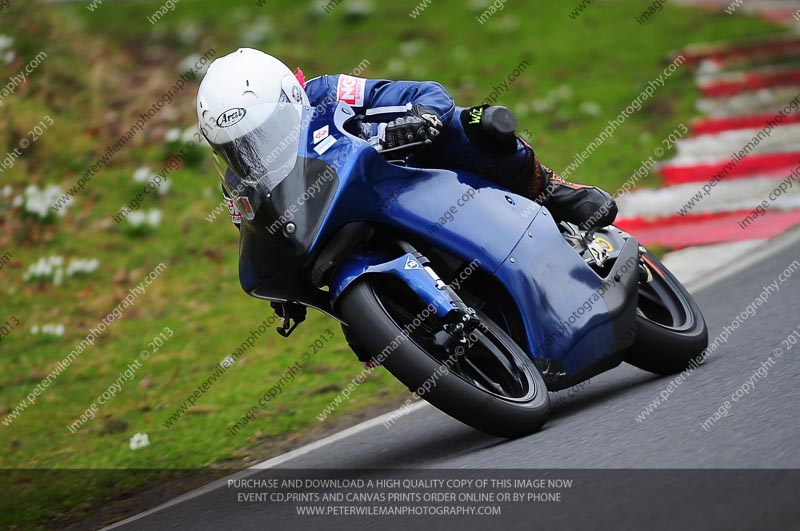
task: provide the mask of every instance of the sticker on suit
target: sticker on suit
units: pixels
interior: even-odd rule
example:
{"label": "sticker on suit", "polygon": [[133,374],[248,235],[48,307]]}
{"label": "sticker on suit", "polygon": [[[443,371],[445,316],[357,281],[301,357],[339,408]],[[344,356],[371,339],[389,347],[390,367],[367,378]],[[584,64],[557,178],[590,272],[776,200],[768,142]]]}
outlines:
{"label": "sticker on suit", "polygon": [[329,136],[329,126],[325,124],[325,126],[317,130],[313,134],[313,144],[317,144]]}
{"label": "sticker on suit", "polygon": [[337,99],[352,106],[359,107],[364,106],[365,96],[365,91],[366,79],[359,78],[343,74],[339,76],[337,91]]}
{"label": "sticker on suit", "polygon": [[314,151],[320,155],[322,155],[327,151],[335,144],[337,140],[336,137],[331,135],[326,138],[314,147]]}

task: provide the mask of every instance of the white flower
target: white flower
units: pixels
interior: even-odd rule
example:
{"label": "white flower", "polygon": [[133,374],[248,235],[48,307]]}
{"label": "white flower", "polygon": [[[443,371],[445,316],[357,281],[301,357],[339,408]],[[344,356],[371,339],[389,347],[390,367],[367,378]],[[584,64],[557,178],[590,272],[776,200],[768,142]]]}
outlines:
{"label": "white flower", "polygon": [[[54,204],[64,195],[61,187],[54,185],[49,185],[44,191],[44,202],[50,205]],[[68,207],[72,204],[73,198],[72,196],[68,196],[66,203],[63,203],[57,214],[59,217],[63,217],[66,213]]]}
{"label": "white flower", "polygon": [[30,330],[32,335],[38,335],[38,334],[55,336],[59,337],[63,336],[65,328],[63,324],[46,323],[40,326],[38,325],[33,325]]}
{"label": "white flower", "polygon": [[166,179],[163,179],[158,189],[158,195],[163,196],[167,194],[171,187],[171,181]]}
{"label": "white flower", "polygon": [[180,139],[182,134],[180,129],[176,128],[170,128],[165,135],[165,140],[168,142],[174,142]]}
{"label": "white flower", "polygon": [[196,136],[199,132],[196,126],[190,126],[184,130],[181,134],[181,138],[182,142],[187,143],[191,142],[191,141],[195,140]]}
{"label": "white flower", "polygon": [[138,227],[145,223],[146,217],[145,213],[139,210],[132,212],[128,215],[127,219],[130,225],[134,227]]}
{"label": "white flower", "polygon": [[138,228],[144,225],[147,225],[155,229],[160,223],[162,215],[160,210],[156,209],[153,209],[148,211],[135,211],[130,213],[127,218],[129,224],[134,228]]}
{"label": "white flower", "polygon": [[229,356],[222,360],[219,364],[221,367],[226,369],[234,365],[235,361],[235,358],[231,355],[229,355]]}
{"label": "white flower", "polygon": [[309,8],[309,12],[312,16],[319,17],[328,14],[326,10],[328,3],[326,0],[317,0],[311,4]]}
{"label": "white flower", "polygon": [[[58,185],[49,185],[45,188],[40,190],[37,185],[29,185],[24,191],[22,196],[16,197],[12,203],[15,207],[24,206],[24,210],[29,213],[33,214],[40,219],[46,219],[52,211],[50,207],[61,199],[63,195],[63,190]],[[67,207],[72,203],[72,197],[68,197],[66,202],[58,210],[57,214],[60,218],[66,213]]]}
{"label": "white flower", "polygon": [[162,215],[161,216],[161,211],[156,209],[151,209],[147,214],[147,223],[153,227],[157,227],[160,223]]}
{"label": "white flower", "polygon": [[59,260],[62,257],[52,257],[41,257],[35,262],[29,266],[23,276],[23,280],[27,281],[32,279],[38,281],[48,280],[52,278],[54,279],[57,271],[61,271]]}
{"label": "white flower", "polygon": [[99,260],[95,259],[83,259],[77,258],[70,260],[65,272],[64,265],[66,260],[61,256],[49,256],[47,257],[40,257],[37,261],[30,265],[23,275],[23,281],[44,281],[51,280],[56,285],[61,284],[65,276],[70,277],[80,273],[90,273],[96,270],[99,265]]}
{"label": "white flower", "polygon": [[73,276],[77,274],[87,274],[96,270],[99,265],[99,260],[95,259],[72,259],[69,264],[66,271],[66,276]]}
{"label": "white flower", "polygon": [[136,450],[144,447],[149,446],[149,436],[145,433],[136,433],[130,439],[129,443],[131,450]]}
{"label": "white flower", "polygon": [[193,55],[188,56],[181,61],[178,66],[178,70],[182,72],[189,70],[193,70],[196,62],[200,60],[200,55],[196,54],[191,54]]}
{"label": "white flower", "polygon": [[11,47],[13,45],[14,41],[13,37],[12,37],[5,35],[0,35],[0,50],[4,50]]}
{"label": "white flower", "polygon": [[370,15],[374,12],[374,8],[372,4],[369,0],[352,0],[350,3],[346,4],[344,11],[347,16],[354,17],[365,17]]}
{"label": "white flower", "polygon": [[148,181],[154,175],[150,169],[150,168],[146,166],[142,166],[136,170],[133,174],[133,178],[135,182],[139,182],[142,183]]}
{"label": "white flower", "polygon": [[12,189],[10,185],[6,185],[2,190],[2,195],[3,197],[7,197],[11,195],[12,191]]}
{"label": "white flower", "polygon": [[597,103],[588,101],[584,101],[579,104],[579,110],[584,113],[591,116],[598,116],[601,112],[601,107]]}
{"label": "white flower", "polygon": [[199,74],[204,74],[210,65],[211,61],[206,61],[199,69],[194,66],[201,60],[201,56],[198,54],[193,54],[183,59],[179,64],[178,67],[179,72],[195,71]]}
{"label": "white flower", "polygon": [[16,53],[12,50],[5,52],[4,56],[4,60],[6,64],[9,64],[13,62],[16,57]]}

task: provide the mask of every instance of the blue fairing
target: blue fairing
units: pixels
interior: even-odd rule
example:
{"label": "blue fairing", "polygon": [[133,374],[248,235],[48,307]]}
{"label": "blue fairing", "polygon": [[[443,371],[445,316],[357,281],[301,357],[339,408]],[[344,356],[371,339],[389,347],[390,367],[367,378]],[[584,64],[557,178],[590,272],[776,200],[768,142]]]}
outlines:
{"label": "blue fairing", "polygon": [[[321,160],[333,167],[338,175],[338,185],[310,252],[348,223],[362,220],[385,225],[422,238],[467,262],[476,261],[479,268],[495,276],[515,301],[526,329],[528,354],[561,362],[568,373],[578,372],[615,349],[615,333],[604,300],[596,296],[602,281],[566,242],[547,211],[534,203],[469,173],[444,170],[409,168],[389,163],[368,143],[343,132],[340,124],[352,115],[347,107],[332,105],[319,112],[307,129],[308,145],[301,150],[300,156]],[[417,287],[414,291],[434,297],[433,282],[423,270],[403,268],[396,256],[382,259],[371,257],[356,257],[352,262],[338,267],[331,290],[334,300],[357,278],[364,274],[392,274]],[[302,281],[289,273],[278,279],[257,278],[242,259],[240,264],[240,279],[245,290],[258,296],[268,294],[271,286],[298,284]],[[313,151],[312,133],[327,125],[337,142],[320,155]],[[242,257],[248,253],[247,245],[242,244]]]}
{"label": "blue fairing", "polygon": [[332,279],[333,292],[332,296],[335,301],[353,281],[365,274],[377,274],[390,275],[400,279],[423,300],[428,302],[432,313],[440,317],[444,317],[454,309],[454,303],[447,294],[438,288],[433,278],[419,263],[413,255],[406,254],[394,259],[379,255],[356,256],[338,268]]}

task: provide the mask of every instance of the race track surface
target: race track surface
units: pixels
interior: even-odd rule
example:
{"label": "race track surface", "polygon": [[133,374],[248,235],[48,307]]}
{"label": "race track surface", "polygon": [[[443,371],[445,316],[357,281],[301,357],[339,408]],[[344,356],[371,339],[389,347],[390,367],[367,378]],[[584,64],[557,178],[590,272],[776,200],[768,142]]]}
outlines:
{"label": "race track surface", "polygon": [[[575,477],[580,488],[567,493],[565,502],[508,509],[495,523],[485,517],[320,517],[298,517],[292,505],[238,502],[235,491],[224,487],[208,491],[154,513],[143,515],[115,528],[127,531],[180,529],[205,530],[408,528],[424,525],[436,529],[473,529],[500,526],[511,529],[558,526],[567,529],[643,528],[664,529],[797,529],[800,513],[795,496],[799,474],[780,470],[800,468],[800,424],[797,412],[800,343],[787,350],[785,340],[800,326],[800,267],[773,291],[763,305],[746,308],[800,256],[800,249],[796,243],[696,293],[696,299],[705,312],[711,342],[740,315],[736,329],[704,365],[685,378],[646,418],[638,417],[668,386],[673,378],[656,377],[625,364],[593,379],[582,388],[550,395],[558,410],[540,433],[510,441],[484,435],[425,405],[397,421],[390,429],[377,425],[279,464],[283,469],[317,469],[323,478],[337,475],[332,469],[360,469],[359,478],[385,478],[391,469],[539,469],[540,477]],[[769,473],[755,471],[585,470],[580,469],[721,469],[776,469]],[[706,422],[722,406],[728,415],[710,424]],[[726,408],[722,404],[739,390],[740,397]],[[268,477],[274,471],[264,470],[251,477]]]}

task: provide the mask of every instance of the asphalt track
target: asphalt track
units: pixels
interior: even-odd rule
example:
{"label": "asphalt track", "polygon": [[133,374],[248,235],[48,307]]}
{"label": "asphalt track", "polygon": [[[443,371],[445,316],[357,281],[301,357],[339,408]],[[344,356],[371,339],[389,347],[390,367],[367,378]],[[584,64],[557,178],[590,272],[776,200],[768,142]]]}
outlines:
{"label": "asphalt track", "polygon": [[[405,529],[423,526],[433,529],[505,528],[510,529],[800,529],[800,505],[796,500],[800,480],[800,416],[797,411],[800,342],[794,347],[782,342],[800,327],[800,268],[730,333],[727,341],[641,422],[636,417],[667,388],[672,379],[657,377],[626,365],[594,378],[581,389],[565,390],[550,397],[558,409],[540,433],[508,442],[473,430],[423,404],[387,429],[380,419],[258,465],[263,469],[244,471],[239,477],[275,477],[276,469],[291,469],[304,477],[349,477],[346,469],[358,469],[358,478],[404,477],[399,469],[414,469],[428,477],[437,477],[437,468],[443,477],[500,477],[516,468],[515,477],[574,478],[577,484],[560,503],[517,505],[504,508],[501,516],[466,517],[298,516],[292,504],[242,502],[223,480],[111,527],[127,531],[149,530],[372,529]],[[694,289],[697,300],[704,312],[712,341],[795,260],[800,260],[800,232],[784,236],[753,260],[734,265],[728,275]],[[701,427],[722,406],[728,416]],[[723,404],[741,389],[738,400]],[[783,354],[775,357],[776,348],[784,348]]]}

